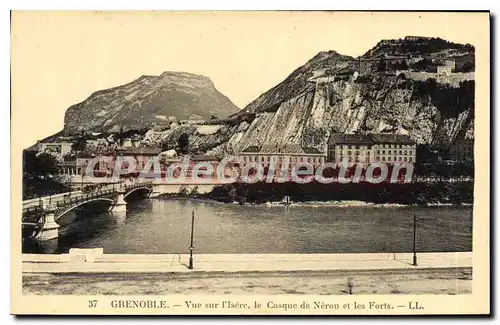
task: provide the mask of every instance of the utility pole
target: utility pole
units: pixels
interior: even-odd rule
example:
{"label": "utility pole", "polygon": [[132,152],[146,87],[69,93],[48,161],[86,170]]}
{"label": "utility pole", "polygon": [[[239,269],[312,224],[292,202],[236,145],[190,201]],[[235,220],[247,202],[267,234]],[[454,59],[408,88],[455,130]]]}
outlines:
{"label": "utility pole", "polygon": [[194,251],[193,243],[194,225],[194,211],[192,211],[192,215],[191,232],[191,237],[189,250],[190,250],[189,264],[188,268],[190,269],[193,269],[193,249]]}
{"label": "utility pole", "polygon": [[417,221],[417,217],[415,213],[414,212],[413,221],[413,266],[417,266],[416,245],[416,233]]}

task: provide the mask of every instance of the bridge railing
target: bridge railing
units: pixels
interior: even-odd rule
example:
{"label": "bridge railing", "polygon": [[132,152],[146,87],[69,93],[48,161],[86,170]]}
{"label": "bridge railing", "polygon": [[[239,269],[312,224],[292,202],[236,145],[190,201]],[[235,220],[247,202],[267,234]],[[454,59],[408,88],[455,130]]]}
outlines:
{"label": "bridge railing", "polygon": [[99,190],[75,197],[65,197],[63,201],[60,201],[56,203],[57,207],[64,207],[70,205],[77,204],[92,199],[104,197],[111,195],[113,195],[117,193],[117,189],[107,189],[105,190]]}
{"label": "bridge railing", "polygon": [[38,212],[43,211],[43,208],[40,204],[39,206],[35,206],[24,208],[23,208],[22,212],[23,214],[28,213]]}
{"label": "bridge railing", "polygon": [[22,222],[25,223],[38,223],[41,218],[45,214],[42,212],[44,212],[42,207],[37,206],[35,207],[30,207],[26,209],[23,209],[22,218]]}
{"label": "bridge railing", "polygon": [[[91,192],[85,194],[81,194],[76,196],[71,196],[71,194],[64,196],[62,201],[56,201],[55,204],[56,208],[62,208],[83,202],[92,199],[104,197],[111,195],[114,195],[118,193],[118,189],[113,187],[109,189],[101,189],[99,188]],[[29,215],[36,215],[43,214],[43,205],[40,199],[40,205],[31,207],[23,208],[23,219]],[[136,188],[147,187],[152,187],[154,182],[150,182],[143,182],[130,185],[124,187],[126,191],[128,191]]]}
{"label": "bridge railing", "polygon": [[153,182],[151,181],[147,181],[149,182],[142,182],[129,185],[127,185],[125,186],[125,190],[128,190],[136,188],[145,187],[151,187],[153,186]]}

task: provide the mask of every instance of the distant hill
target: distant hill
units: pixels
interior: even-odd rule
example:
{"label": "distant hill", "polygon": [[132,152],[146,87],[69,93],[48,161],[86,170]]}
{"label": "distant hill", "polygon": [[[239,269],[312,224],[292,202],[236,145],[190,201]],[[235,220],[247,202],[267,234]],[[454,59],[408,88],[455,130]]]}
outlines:
{"label": "distant hill", "polygon": [[216,89],[213,83],[208,77],[182,72],[165,72],[159,76],[143,76],[125,85],[95,92],[82,102],[68,108],[65,115],[64,124],[64,131],[71,133],[81,131],[104,131],[117,132],[122,126],[124,130],[137,129],[142,129],[165,123],[171,117],[178,119],[208,119],[214,116],[223,117],[236,113],[240,110],[225,96]]}

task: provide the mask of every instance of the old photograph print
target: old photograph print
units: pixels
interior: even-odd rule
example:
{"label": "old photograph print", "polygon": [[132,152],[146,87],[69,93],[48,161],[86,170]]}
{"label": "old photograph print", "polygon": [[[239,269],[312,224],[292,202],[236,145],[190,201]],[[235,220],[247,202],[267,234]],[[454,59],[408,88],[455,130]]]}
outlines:
{"label": "old photograph print", "polygon": [[[12,231],[14,268],[13,281],[16,313],[47,313],[176,314],[365,314],[488,313],[488,237],[489,119],[489,13],[317,12],[12,12],[12,67],[13,189]],[[63,298],[69,303],[52,308],[24,302]]]}

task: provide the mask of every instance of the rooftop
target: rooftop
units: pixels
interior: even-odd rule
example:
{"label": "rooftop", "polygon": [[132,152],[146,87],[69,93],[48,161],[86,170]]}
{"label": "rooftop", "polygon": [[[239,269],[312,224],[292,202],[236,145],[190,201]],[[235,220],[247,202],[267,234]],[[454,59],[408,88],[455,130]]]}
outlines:
{"label": "rooftop", "polygon": [[99,155],[108,155],[112,156],[123,155],[137,155],[150,156],[154,156],[158,155],[161,151],[161,148],[141,147],[137,148],[118,149],[114,149],[103,151],[99,151],[94,154]]}
{"label": "rooftop", "polygon": [[268,145],[263,145],[262,147],[254,146],[250,146],[243,150],[242,153],[252,153],[273,154],[323,154],[322,150],[312,147],[303,147],[298,144],[287,144],[285,145],[272,144]]}
{"label": "rooftop", "polygon": [[193,161],[219,161],[219,160],[216,156],[210,155],[193,155],[190,159]]}
{"label": "rooftop", "polygon": [[260,151],[260,148],[257,146],[250,146],[246,148],[241,152],[246,153],[255,153]]}
{"label": "rooftop", "polygon": [[377,143],[392,144],[416,144],[408,135],[388,134],[351,134],[333,133],[330,138],[329,144],[362,144],[369,145]]}
{"label": "rooftop", "polygon": [[377,143],[399,144],[415,144],[415,140],[414,142],[408,135],[388,134],[372,134],[371,136],[374,142]]}
{"label": "rooftop", "polygon": [[330,138],[329,140],[329,144],[365,144],[369,145],[374,143],[373,139],[369,135],[357,134],[349,134],[337,133],[333,133]]}

